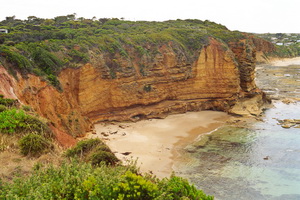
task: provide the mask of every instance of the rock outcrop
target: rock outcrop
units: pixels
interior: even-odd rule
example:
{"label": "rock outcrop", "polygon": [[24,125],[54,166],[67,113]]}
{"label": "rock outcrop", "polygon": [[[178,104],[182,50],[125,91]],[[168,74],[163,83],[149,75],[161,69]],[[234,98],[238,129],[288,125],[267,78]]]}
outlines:
{"label": "rock outcrop", "polygon": [[[215,110],[230,111],[232,107],[238,100],[254,94],[261,95],[254,82],[255,56],[256,49],[253,40],[243,40],[237,43],[232,43],[228,46],[224,43],[211,38],[209,44],[202,48],[198,55],[192,60],[181,50],[173,46],[171,42],[159,47],[156,56],[150,59],[148,57],[136,55],[133,51],[127,58],[120,56],[113,60],[103,55],[94,55],[90,62],[79,68],[67,68],[61,71],[59,78],[62,88],[61,92],[50,86],[40,78],[33,75],[23,78],[19,75],[17,80],[7,73],[4,67],[0,66],[0,92],[10,98],[17,98],[23,103],[29,105],[41,115],[51,121],[54,126],[74,136],[80,135],[91,128],[91,124],[98,121],[113,121],[138,120],[142,118],[160,118],[172,113],[179,113],[211,109]],[[107,65],[117,65],[118,71],[109,71]]]}
{"label": "rock outcrop", "polygon": [[253,37],[248,38],[251,39],[256,49],[256,63],[267,63],[271,61],[273,59],[266,55],[269,53],[276,51],[276,49],[275,45],[270,42],[263,40],[259,38],[251,36]]}

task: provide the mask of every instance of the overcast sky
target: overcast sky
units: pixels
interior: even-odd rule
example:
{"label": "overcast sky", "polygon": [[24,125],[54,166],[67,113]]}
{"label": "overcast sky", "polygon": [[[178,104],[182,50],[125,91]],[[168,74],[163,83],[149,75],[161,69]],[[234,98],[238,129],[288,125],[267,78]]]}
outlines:
{"label": "overcast sky", "polygon": [[127,20],[135,20],[162,21],[172,19],[193,19],[208,20],[223,24],[231,30],[236,30],[248,32],[265,33],[276,33],[280,32],[285,33],[300,33],[300,0],[204,0],[147,0],[149,1],[135,0],[47,0],[0,0],[0,21],[4,20],[8,16],[16,16],[17,19],[25,19],[29,16],[34,16],[42,18],[52,18],[58,16],[76,13],[78,17],[90,18],[94,17],[101,18],[124,18]]}

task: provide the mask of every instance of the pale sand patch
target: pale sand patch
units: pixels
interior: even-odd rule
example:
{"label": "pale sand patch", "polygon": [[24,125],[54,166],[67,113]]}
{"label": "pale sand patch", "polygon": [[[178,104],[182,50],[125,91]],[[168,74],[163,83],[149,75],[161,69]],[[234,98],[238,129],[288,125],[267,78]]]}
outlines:
{"label": "pale sand patch", "polygon": [[276,59],[272,60],[271,63],[272,66],[283,66],[296,65],[300,65],[300,57],[296,57],[294,58],[290,58],[278,59],[278,60]]}
{"label": "pale sand patch", "polygon": [[[226,113],[214,111],[203,111],[199,112],[191,112],[183,114],[171,115],[164,119],[156,119],[140,121],[135,123],[127,123],[107,124],[101,123],[95,125],[96,134],[91,134],[87,136],[91,138],[99,137],[103,139],[120,160],[124,161],[132,159],[134,160],[138,159],[138,165],[142,172],[151,172],[161,178],[169,176],[173,170],[173,165],[175,160],[180,157],[178,151],[195,140],[200,134],[206,133],[211,131],[222,125],[229,117]],[[131,152],[126,156],[121,153]]]}

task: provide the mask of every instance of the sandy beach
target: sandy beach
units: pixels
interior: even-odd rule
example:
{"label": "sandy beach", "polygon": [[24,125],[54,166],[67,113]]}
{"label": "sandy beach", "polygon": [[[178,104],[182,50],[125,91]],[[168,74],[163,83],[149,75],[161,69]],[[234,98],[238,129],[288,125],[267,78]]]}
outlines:
{"label": "sandy beach", "polygon": [[283,66],[296,65],[300,65],[300,57],[297,57],[293,58],[289,58],[275,59],[271,61],[271,64],[274,66]]}
{"label": "sandy beach", "polygon": [[164,119],[154,119],[141,121],[134,123],[95,124],[95,128],[96,134],[90,134],[89,137],[92,138],[98,137],[105,141],[115,154],[120,159],[124,162],[137,159],[137,165],[141,170],[143,172],[150,172],[161,178],[169,176],[172,173],[174,161],[180,158],[179,150],[183,148],[194,141],[202,134],[210,132],[221,126],[230,117],[226,113],[214,111],[203,111],[199,112],[192,112],[183,114],[171,115]]}

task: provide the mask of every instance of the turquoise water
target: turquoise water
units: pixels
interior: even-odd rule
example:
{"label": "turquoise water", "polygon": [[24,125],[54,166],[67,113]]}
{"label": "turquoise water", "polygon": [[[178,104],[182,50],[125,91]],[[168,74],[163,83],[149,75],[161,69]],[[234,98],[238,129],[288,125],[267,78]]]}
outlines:
{"label": "turquoise water", "polygon": [[[281,127],[278,123],[277,119],[300,119],[300,102],[285,104],[280,101],[273,101],[274,107],[267,110],[262,121],[258,121],[246,127],[225,126],[209,134],[203,136],[196,142],[188,146],[184,149],[183,156],[188,161],[178,164],[178,175],[188,178],[193,183],[208,194],[214,195],[216,200],[252,200],[256,199],[261,200],[267,199],[268,200],[300,200],[300,128],[292,128],[286,129]],[[297,85],[295,89],[299,89]]]}
{"label": "turquoise water", "polygon": [[224,127],[210,134],[201,137],[199,141],[185,148],[184,156],[190,158],[190,162],[186,166],[182,166],[181,174],[207,193],[214,195],[216,199],[226,200],[233,199],[249,200],[258,199],[300,199],[300,128],[283,129],[274,118],[281,119],[300,119],[300,103],[287,105],[280,102],[275,102],[275,107],[266,111],[266,115],[263,122],[258,122],[247,128],[239,128],[230,126]]}

